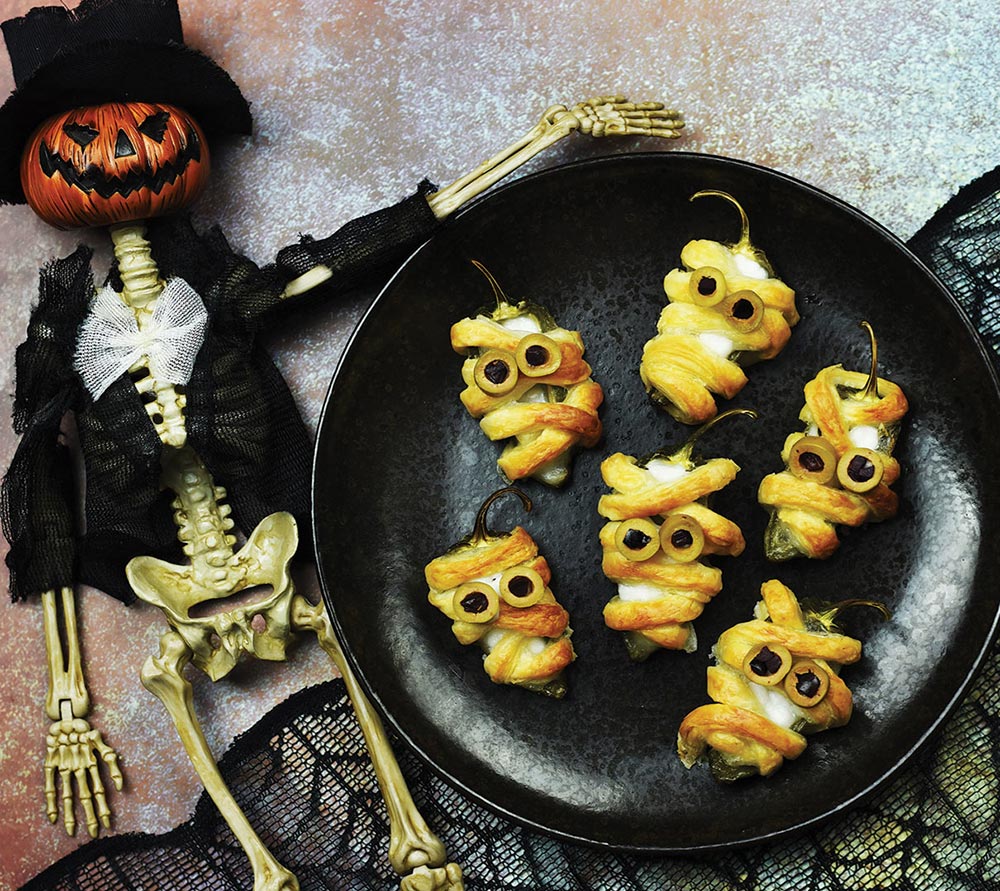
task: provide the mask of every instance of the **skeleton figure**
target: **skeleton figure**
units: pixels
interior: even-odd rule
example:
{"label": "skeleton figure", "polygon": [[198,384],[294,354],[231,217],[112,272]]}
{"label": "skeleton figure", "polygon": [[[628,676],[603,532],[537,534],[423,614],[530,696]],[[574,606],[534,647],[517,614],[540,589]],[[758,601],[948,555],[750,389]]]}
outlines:
{"label": "skeleton figure", "polygon": [[[373,269],[397,262],[434,231],[438,221],[544,148],[576,129],[595,135],[680,135],[678,116],[655,103],[632,105],[617,97],[549,109],[534,130],[468,175],[438,192],[426,182],[404,202],[347,224],[333,236],[284,248],[273,265],[260,268],[231,250],[219,231],[198,234],[180,213],[198,196],[207,175],[209,139],[250,131],[249,107],[235,84],[210,59],[184,46],[176,0],[86,0],[75,10],[47,6],[2,24],[18,87],[0,111],[0,203],[29,203],[42,218],[59,227],[109,226],[117,261],[101,291],[94,287],[87,248],[46,267],[25,343],[18,349],[14,424],[23,437],[3,483],[2,510],[14,600],[41,595],[50,680],[45,709],[51,720],[45,769],[47,811],[54,823],[59,813],[58,777],[65,828],[75,831],[73,782],[91,835],[111,822],[100,762],[120,789],[122,779],[115,752],[86,720],[89,704],[77,640],[73,584],[84,581],[128,602],[134,595],[161,608],[170,626],[142,670],[142,682],[167,708],[198,774],[249,856],[257,889],[296,889],[298,881],[267,850],[226,788],[193,711],[191,684],[181,674],[189,661],[218,680],[245,654],[281,661],[296,632],[312,631],[343,675],[369,748],[391,821],[390,861],[408,889],[462,888],[462,876],[413,805],[380,723],[346,664],[324,610],[295,592],[288,571],[308,509],[309,437],[280,375],[255,338],[265,319],[288,299],[316,288],[336,293],[361,282]],[[87,535],[76,536],[75,489],[59,427],[66,412],[75,412],[86,470]],[[256,601],[204,618],[195,617],[196,607],[259,586],[271,589]]]}

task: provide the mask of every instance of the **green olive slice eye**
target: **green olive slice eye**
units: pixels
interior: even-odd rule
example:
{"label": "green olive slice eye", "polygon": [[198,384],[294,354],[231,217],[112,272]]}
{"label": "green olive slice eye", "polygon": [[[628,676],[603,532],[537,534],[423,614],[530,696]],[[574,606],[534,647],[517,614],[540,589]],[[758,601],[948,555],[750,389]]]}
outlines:
{"label": "green olive slice eye", "polygon": [[837,464],[837,477],[844,489],[857,493],[865,493],[875,488],[881,482],[884,475],[884,462],[882,456],[874,450],[863,448],[853,448],[844,453]]}
{"label": "green olive slice eye", "polygon": [[706,307],[711,307],[721,302],[726,295],[727,285],[724,274],[715,267],[705,266],[694,270],[691,274],[689,281],[689,295],[695,304]]}
{"label": "green olive slice eye", "polygon": [[789,651],[783,646],[776,644],[765,644],[751,649],[746,655],[743,662],[742,669],[746,677],[754,683],[765,686],[776,686],[784,679],[792,665],[792,657]]}
{"label": "green olive slice eye", "polygon": [[691,562],[698,558],[704,549],[705,543],[704,531],[699,523],[690,516],[683,514],[675,514],[666,518],[659,530],[660,547],[667,556],[678,562]]}
{"label": "green olive slice eye", "polygon": [[799,706],[807,708],[817,705],[826,695],[829,688],[829,677],[826,671],[812,661],[804,660],[795,663],[784,678],[784,690],[793,703]]}
{"label": "green olive slice eye", "polygon": [[555,341],[543,334],[529,334],[521,339],[517,347],[516,356],[517,366],[522,373],[530,377],[539,377],[553,373],[560,367],[562,359],[561,349]]}
{"label": "green olive slice eye", "polygon": [[483,582],[469,582],[458,587],[453,596],[453,609],[458,619],[462,621],[479,624],[489,622],[496,618],[499,612],[499,598],[497,592],[489,585]]}
{"label": "green olive slice eye", "polygon": [[832,482],[837,475],[838,459],[835,449],[829,441],[820,436],[803,436],[792,445],[789,456],[789,469],[792,474],[800,479],[807,480],[826,485]]}
{"label": "green olive slice eye", "polygon": [[762,324],[764,316],[764,304],[760,297],[752,290],[741,290],[727,296],[719,305],[719,309],[733,328],[742,333],[749,333],[757,329]]}
{"label": "green olive slice eye", "polygon": [[476,363],[474,370],[474,380],[481,390],[489,395],[499,396],[510,392],[516,386],[518,375],[518,369],[514,356],[506,351],[492,348],[480,356]]}
{"label": "green olive slice eye", "polygon": [[615,543],[619,552],[630,561],[639,562],[650,559],[660,548],[659,527],[648,518],[633,518],[621,522],[615,534]]}
{"label": "green olive slice eye", "polygon": [[530,567],[522,565],[508,568],[501,577],[499,586],[500,596],[506,603],[513,607],[522,608],[533,606],[542,598],[545,592],[545,584],[539,573]]}

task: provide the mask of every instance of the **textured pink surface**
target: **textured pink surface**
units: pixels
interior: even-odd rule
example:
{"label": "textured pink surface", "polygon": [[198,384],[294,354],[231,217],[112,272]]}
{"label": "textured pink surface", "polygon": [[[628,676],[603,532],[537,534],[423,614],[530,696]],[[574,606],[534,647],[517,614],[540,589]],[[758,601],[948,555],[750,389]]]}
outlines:
{"label": "textured pink surface", "polygon": [[[214,179],[196,211],[199,222],[221,224],[235,246],[262,262],[301,231],[325,234],[351,218],[403,197],[425,176],[445,184],[530,127],[545,106],[608,92],[665,100],[686,112],[688,136],[678,143],[566,141],[529,168],[612,151],[684,149],[726,155],[769,165],[837,194],[906,238],[962,184],[1000,163],[1000,146],[995,137],[995,52],[1000,30],[992,0],[969,0],[959,13],[951,2],[755,3],[664,2],[621,5],[593,0],[499,4],[478,0],[392,2],[297,0],[229,4],[180,0],[187,40],[226,67],[251,101],[256,117],[255,136],[216,150]],[[156,648],[164,623],[152,607],[123,608],[102,594],[84,590],[79,596],[94,723],[121,755],[127,790],[112,797],[116,831],[164,831],[187,817],[201,789],[162,709],[138,684],[139,666]],[[0,661],[4,674],[0,753],[0,888],[16,886],[80,843],[45,821],[41,768],[48,722],[41,707],[46,682],[40,608],[30,605],[1,606]],[[101,233],[59,233],[20,207],[0,209],[0,391],[13,393],[13,351],[23,337],[40,262],[69,253],[80,238],[97,247],[102,271],[108,252]],[[287,665],[246,665],[217,686],[193,673],[196,703],[215,752],[293,690],[331,676],[319,649],[304,641]],[[351,301],[310,315],[308,331],[288,326],[271,344],[309,423],[314,426],[331,372],[362,307]],[[8,465],[16,439],[5,420],[0,426],[0,468]],[[0,0],[0,18],[28,10],[30,0]],[[13,87],[8,67],[0,62],[0,95]],[[307,576],[301,587],[315,593],[316,582]]]}

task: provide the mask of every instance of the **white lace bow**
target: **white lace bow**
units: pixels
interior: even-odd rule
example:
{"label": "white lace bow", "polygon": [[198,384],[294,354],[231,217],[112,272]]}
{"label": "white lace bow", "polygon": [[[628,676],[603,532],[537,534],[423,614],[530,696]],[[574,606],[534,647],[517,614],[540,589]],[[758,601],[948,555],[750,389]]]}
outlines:
{"label": "white lace bow", "polygon": [[156,378],[179,386],[188,382],[207,327],[208,315],[202,299],[186,281],[175,277],[168,280],[155,302],[152,315],[140,330],[134,313],[114,290],[107,286],[99,290],[79,331],[74,366],[93,398],[97,400],[117,378],[144,356],[148,357],[149,371]]}

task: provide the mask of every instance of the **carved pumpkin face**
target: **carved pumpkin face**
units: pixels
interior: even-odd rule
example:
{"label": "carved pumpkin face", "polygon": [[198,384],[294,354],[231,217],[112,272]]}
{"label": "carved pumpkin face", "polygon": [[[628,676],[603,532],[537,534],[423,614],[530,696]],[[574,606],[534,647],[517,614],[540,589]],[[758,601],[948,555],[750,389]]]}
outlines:
{"label": "carved pumpkin face", "polygon": [[21,158],[20,174],[25,196],[32,209],[48,223],[60,228],[96,226],[139,220],[179,211],[196,199],[203,189],[210,169],[207,145],[202,130],[188,113],[172,105],[130,102],[78,108],[52,116],[42,123],[29,139]]}

